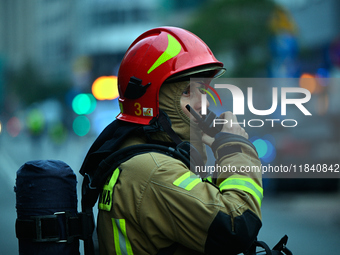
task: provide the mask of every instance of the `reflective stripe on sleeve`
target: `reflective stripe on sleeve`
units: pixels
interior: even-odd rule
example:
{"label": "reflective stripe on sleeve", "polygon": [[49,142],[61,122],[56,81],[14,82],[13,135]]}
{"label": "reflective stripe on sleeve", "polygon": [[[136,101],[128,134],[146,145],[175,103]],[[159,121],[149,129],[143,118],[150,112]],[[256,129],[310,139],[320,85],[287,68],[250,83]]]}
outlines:
{"label": "reflective stripe on sleeve", "polygon": [[248,177],[237,175],[238,176],[233,176],[226,179],[219,185],[220,191],[221,191],[229,189],[238,189],[249,193],[256,198],[260,206],[263,198],[263,190],[255,181]]}
{"label": "reflective stripe on sleeve", "polygon": [[111,210],[112,204],[113,189],[118,179],[120,172],[119,168],[116,168],[113,173],[110,179],[105,184],[103,187],[102,193],[100,195],[98,204],[98,208],[102,210],[109,211]]}
{"label": "reflective stripe on sleeve", "polygon": [[182,188],[189,191],[190,190],[194,187],[199,183],[201,182],[201,179],[199,178],[195,175],[190,172],[187,172],[173,182],[174,185]]}
{"label": "reflective stripe on sleeve", "polygon": [[211,183],[213,183],[212,176],[209,176],[203,179],[204,180],[205,180]]}
{"label": "reflective stripe on sleeve", "polygon": [[112,218],[113,231],[114,237],[114,242],[116,253],[118,255],[133,255],[133,253],[131,245],[129,240],[128,239],[126,231],[126,227],[125,220],[123,219],[116,219]]}

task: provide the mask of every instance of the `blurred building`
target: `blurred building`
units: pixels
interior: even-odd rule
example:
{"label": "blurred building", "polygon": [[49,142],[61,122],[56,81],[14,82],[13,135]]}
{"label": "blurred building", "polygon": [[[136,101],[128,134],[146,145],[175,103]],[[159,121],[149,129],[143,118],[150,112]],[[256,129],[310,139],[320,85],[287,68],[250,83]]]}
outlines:
{"label": "blurred building", "polygon": [[157,26],[158,10],[158,5],[156,0],[138,0],[128,1],[120,0],[112,1],[104,0],[100,1],[88,0],[77,2],[77,29],[78,37],[76,50],[78,56],[88,56],[91,58],[92,72],[93,77],[116,74],[120,63],[127,48],[141,33],[150,28]]}
{"label": "blurred building", "polygon": [[[72,118],[66,110],[71,110],[72,101],[78,93],[90,93],[93,81],[100,76],[116,75],[121,61],[126,50],[136,37],[146,30],[161,25],[158,18],[162,16],[160,9],[160,2],[156,0],[33,0],[26,1],[15,0],[0,0],[0,114],[11,115],[20,108],[26,106],[22,103],[28,94],[33,95],[29,103],[35,100],[39,102],[40,108],[45,109],[42,101],[56,96],[55,92],[60,94],[59,100],[65,107],[63,114],[67,115],[67,126],[72,129]],[[101,123],[97,129],[100,130],[118,114],[118,105],[113,102],[100,102],[98,106],[99,117],[94,114],[90,117],[94,123]],[[34,83],[36,90],[30,89],[29,93],[25,93],[25,89]],[[40,97],[36,94],[41,91],[45,92]],[[47,115],[51,116],[51,107]],[[32,78],[27,76],[33,72]],[[72,88],[68,89],[71,82]]]}
{"label": "blurred building", "polygon": [[69,68],[69,63],[73,56],[72,46],[74,45],[72,18],[75,1],[37,0],[28,1],[12,0],[1,0],[1,12],[3,12],[1,16],[2,32],[1,38],[2,44],[1,50],[5,56],[8,67],[12,70],[20,69],[24,65],[29,63],[35,66],[43,75],[50,76],[56,76],[64,75]]}
{"label": "blurred building", "polygon": [[331,62],[329,48],[330,44],[336,39],[340,37],[340,25],[339,27],[340,19],[340,1],[336,0],[276,0],[274,1],[285,7],[289,12],[293,18],[297,27],[297,36],[299,48],[303,51],[301,55],[302,71],[306,72],[316,72],[317,69],[321,67],[330,69],[335,64]]}
{"label": "blurred building", "polygon": [[274,0],[283,6],[288,10],[289,10],[295,21],[299,29],[299,35],[300,43],[301,47],[317,47],[333,40],[335,35],[340,34],[340,29],[339,25],[340,19],[339,13],[340,9],[340,2],[337,0]]}
{"label": "blurred building", "polygon": [[65,77],[67,79],[72,77],[75,63],[79,65],[79,58],[86,56],[90,58],[95,75],[109,74],[115,71],[107,69],[118,64],[130,43],[142,32],[156,25],[157,13],[157,0],[133,0],[129,1],[117,0],[69,0],[65,1],[55,0],[32,0],[28,1],[12,0],[0,0],[0,55],[6,59],[7,67],[11,70],[17,70],[27,63],[34,65],[44,77],[52,79]]}

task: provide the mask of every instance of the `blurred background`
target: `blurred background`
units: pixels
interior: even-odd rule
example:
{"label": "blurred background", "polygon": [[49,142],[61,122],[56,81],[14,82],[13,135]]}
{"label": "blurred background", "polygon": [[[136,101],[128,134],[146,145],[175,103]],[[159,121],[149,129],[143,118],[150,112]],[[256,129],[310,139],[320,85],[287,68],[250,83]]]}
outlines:
{"label": "blurred background", "polygon": [[[313,117],[304,119],[292,112],[291,118],[300,118],[299,129],[267,128],[247,130],[262,156],[262,162],[274,165],[316,163],[339,164],[340,140],[339,130],[340,116],[340,1],[336,0],[134,0],[127,1],[123,0],[0,0],[0,223],[0,254],[18,254],[18,246],[14,230],[14,223],[16,218],[14,185],[17,170],[28,160],[43,159],[60,159],[69,164],[77,174],[79,184],[82,180],[78,172],[83,159],[91,144],[104,127],[112,121],[118,113],[117,91],[114,87],[119,66],[125,52],[134,39],[147,29],[165,25],[178,26],[192,31],[204,40],[212,50],[217,58],[225,64],[227,71],[223,78],[294,78],[298,86],[309,89],[313,96],[307,108],[312,110]],[[289,247],[297,254],[335,254],[340,247],[338,240],[340,232],[339,178],[281,178],[277,179],[264,179],[265,197],[263,204],[263,227],[258,237],[272,246],[286,233],[289,237]],[[259,86],[254,97],[260,105],[267,102],[262,109],[268,109],[271,101],[271,89]]]}

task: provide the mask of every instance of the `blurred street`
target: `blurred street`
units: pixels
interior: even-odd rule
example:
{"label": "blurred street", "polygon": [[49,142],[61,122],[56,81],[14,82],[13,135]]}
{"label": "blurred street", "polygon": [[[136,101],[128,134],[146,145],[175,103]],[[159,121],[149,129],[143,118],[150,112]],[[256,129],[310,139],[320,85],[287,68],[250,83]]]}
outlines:
{"label": "blurred street", "polygon": [[318,255],[335,255],[340,248],[339,238],[340,234],[340,198],[339,194],[287,194],[283,196],[270,197],[267,193],[268,198],[264,198],[262,205],[263,226],[260,232],[258,239],[266,242],[271,248],[287,233],[288,239],[287,247],[292,251],[294,255],[303,255],[307,254]]}
{"label": "blurred street", "polygon": [[[323,255],[334,255],[340,248],[340,244],[338,241],[340,234],[340,205],[339,201],[340,197],[338,193],[326,193],[304,194],[288,193],[276,196],[266,193],[262,204],[263,213],[263,226],[258,239],[266,242],[272,248],[286,233],[289,237],[288,246],[294,254]],[[18,242],[15,236],[15,231],[14,226],[16,217],[15,202],[15,196],[14,189],[16,172],[20,166],[28,160],[39,159],[58,159],[67,162],[78,176],[78,195],[80,186],[82,180],[78,173],[78,170],[86,152],[93,140],[93,138],[70,137],[64,145],[60,148],[54,147],[52,143],[44,137],[38,142],[32,142],[29,137],[21,136],[16,138],[0,135],[0,160],[1,164],[0,179],[0,206],[1,210],[0,227],[0,244],[1,254],[12,255],[18,254]]]}

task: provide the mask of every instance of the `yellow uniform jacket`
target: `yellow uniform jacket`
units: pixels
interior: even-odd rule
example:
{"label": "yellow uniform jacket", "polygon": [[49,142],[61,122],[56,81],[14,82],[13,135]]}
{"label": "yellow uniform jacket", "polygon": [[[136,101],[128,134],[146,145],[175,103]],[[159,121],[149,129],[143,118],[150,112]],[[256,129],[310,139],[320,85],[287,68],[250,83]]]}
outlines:
{"label": "yellow uniform jacket", "polygon": [[[201,178],[187,168],[182,162],[167,155],[153,152],[137,155],[121,164],[107,181],[100,196],[99,203],[99,212],[97,221],[100,255],[129,254],[143,255],[148,254],[157,254],[172,246],[175,254],[237,254],[246,250],[252,243],[256,237],[261,226],[261,213],[260,208],[263,195],[261,173],[254,169],[259,169],[260,163],[255,149],[240,136],[225,134],[215,141],[212,147],[216,160],[217,179],[214,184]],[[140,138],[132,138],[123,147],[128,145],[142,143]],[[248,172],[244,169],[248,165]]]}

